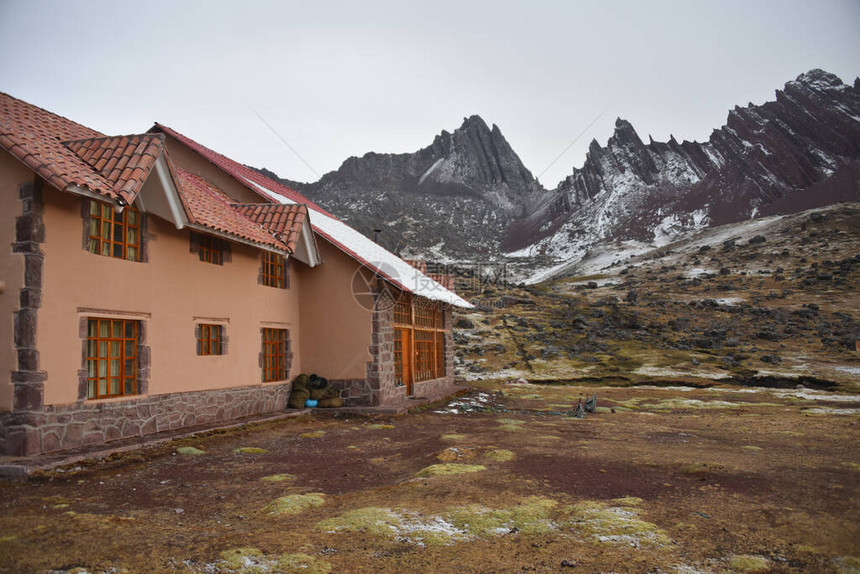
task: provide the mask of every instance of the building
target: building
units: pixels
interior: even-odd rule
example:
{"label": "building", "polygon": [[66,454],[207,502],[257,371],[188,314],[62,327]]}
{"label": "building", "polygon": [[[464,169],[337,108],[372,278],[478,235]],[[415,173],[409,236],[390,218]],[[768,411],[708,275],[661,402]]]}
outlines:
{"label": "building", "polygon": [[470,304],[354,230],[300,194],[158,123],[145,134],[110,137],[0,92],[0,425],[0,453],[27,456],[284,410],[292,380],[299,373],[316,373],[330,380],[348,405],[403,406],[414,396],[442,396],[454,390],[450,307]]}

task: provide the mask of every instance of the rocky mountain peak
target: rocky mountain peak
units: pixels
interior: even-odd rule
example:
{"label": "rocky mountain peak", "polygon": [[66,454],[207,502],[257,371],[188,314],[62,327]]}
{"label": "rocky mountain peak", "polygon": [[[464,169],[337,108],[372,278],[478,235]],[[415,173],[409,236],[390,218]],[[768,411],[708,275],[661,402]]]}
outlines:
{"label": "rocky mountain peak", "polygon": [[842,80],[836,75],[820,69],[814,69],[801,74],[792,82],[788,82],[789,84],[794,83],[802,84],[811,88],[818,88],[835,87],[843,85]]}
{"label": "rocky mountain peak", "polygon": [[484,120],[479,115],[475,114],[464,118],[462,123],[458,131],[465,131],[473,129],[475,130],[488,132],[491,131]]}
{"label": "rocky mountain peak", "polygon": [[412,153],[390,154],[371,153],[347,159],[337,171],[326,174],[316,183],[299,186],[301,191],[366,234],[381,228],[380,240],[385,246],[410,256],[427,255],[430,247],[444,249],[445,256],[474,257],[477,253],[496,254],[508,227],[546,193],[514,151],[496,124],[490,126],[478,115],[463,117],[463,123],[452,132],[442,130],[429,146]]}
{"label": "rocky mountain peak", "polygon": [[797,211],[838,201],[860,200],[860,80],[846,86],[837,76],[815,68],[786,83],[783,91],[776,91],[776,100],[760,105],[737,106],[729,112],[725,126],[714,131],[707,142],[676,141],[659,142],[650,137],[645,145],[629,122],[618,117],[615,129],[605,146],[592,141],[584,165],[560,183],[542,217],[532,217],[538,238],[533,244],[535,252],[569,256],[595,242],[609,240],[654,240],[691,228],[735,222],[768,213]]}

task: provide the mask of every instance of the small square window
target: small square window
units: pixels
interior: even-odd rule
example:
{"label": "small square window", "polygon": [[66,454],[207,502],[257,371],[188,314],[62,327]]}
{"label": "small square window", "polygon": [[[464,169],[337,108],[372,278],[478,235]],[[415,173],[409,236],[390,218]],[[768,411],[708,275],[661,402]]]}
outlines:
{"label": "small square window", "polygon": [[198,253],[200,261],[207,262],[219,265],[223,265],[224,257],[224,242],[220,239],[205,235],[201,235],[197,237],[198,245]]}
{"label": "small square window", "polygon": [[197,355],[219,355],[223,354],[223,328],[221,325],[207,324],[201,324],[197,326]]}

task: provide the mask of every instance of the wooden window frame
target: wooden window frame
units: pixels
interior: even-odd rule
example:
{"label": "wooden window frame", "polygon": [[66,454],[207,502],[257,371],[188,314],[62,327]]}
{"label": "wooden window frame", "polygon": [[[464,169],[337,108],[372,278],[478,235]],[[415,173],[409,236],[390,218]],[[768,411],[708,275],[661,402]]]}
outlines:
{"label": "wooden window frame", "polygon": [[281,328],[270,328],[266,327],[261,330],[262,347],[261,352],[262,382],[282,381],[287,379],[289,375],[291,356],[289,352],[289,330]]}
{"label": "wooden window frame", "polygon": [[269,251],[262,251],[261,258],[260,285],[283,289],[289,289],[289,260],[280,254]]}
{"label": "wooden window frame", "polygon": [[406,386],[408,395],[412,393],[414,384],[440,378],[447,376],[445,351],[447,335],[451,329],[445,328],[444,311],[439,303],[416,298],[407,294],[403,294],[395,303],[393,317],[394,341],[394,366],[396,386]]}
{"label": "wooden window frame", "polygon": [[[130,205],[124,207],[118,214],[112,205],[100,201],[90,200],[87,212],[85,233],[87,250],[93,254],[119,259],[138,262],[143,261],[143,214],[138,210]],[[119,241],[116,234],[120,235]]]}
{"label": "wooden window frame", "polygon": [[113,318],[88,317],[85,343],[86,399],[91,400],[137,395],[139,391],[138,377],[139,339],[141,324],[140,320]]}
{"label": "wooden window frame", "polygon": [[199,323],[196,328],[196,339],[197,343],[196,347],[198,356],[204,356],[221,355],[225,354],[224,328],[223,325],[206,323]]}
{"label": "wooden window frame", "polygon": [[198,251],[200,262],[206,262],[218,265],[223,265],[224,259],[224,240],[207,235],[201,235],[199,238],[199,246]]}

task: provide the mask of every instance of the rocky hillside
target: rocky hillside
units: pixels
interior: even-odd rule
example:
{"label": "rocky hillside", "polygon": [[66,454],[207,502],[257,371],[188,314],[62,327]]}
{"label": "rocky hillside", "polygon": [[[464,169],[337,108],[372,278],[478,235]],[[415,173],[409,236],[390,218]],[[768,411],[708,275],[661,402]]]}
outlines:
{"label": "rocky hillside", "polygon": [[763,214],[796,211],[860,197],[860,79],[852,87],[828,72],[813,70],[786,84],[783,90],[776,92],[776,100],[760,106],[737,107],[729,113],[726,125],[715,131],[707,142],[678,142],[673,137],[667,142],[643,141],[629,122],[618,118],[615,132],[604,147],[592,141],[585,164],[560,183],[553,196],[540,210],[516,224],[506,246],[510,251],[527,246],[520,254],[544,253],[563,259],[581,256],[587,248],[601,242],[624,240],[659,241],[684,230],[745,220]]}
{"label": "rocky hillside", "polygon": [[496,125],[491,128],[478,116],[470,116],[452,133],[443,130],[429,146],[413,153],[393,154],[366,153],[363,157],[349,157],[337,171],[326,174],[318,182],[310,184],[288,183],[370,237],[379,228],[378,240],[384,246],[408,256],[421,256],[435,260],[460,260],[499,255],[499,248],[510,225],[530,211],[546,193],[519,158]]}
{"label": "rocky hillside", "polygon": [[647,383],[713,385],[715,380],[758,386],[777,384],[792,388],[799,384],[829,388],[836,385],[853,392],[860,390],[860,261],[860,203],[844,203],[796,213],[725,225],[682,234],[676,241],[629,257],[619,263],[587,259],[563,278],[525,287],[490,285],[472,289],[460,280],[458,291],[477,304],[473,310],[457,310],[456,359],[460,374],[468,378],[517,378],[622,384]]}

